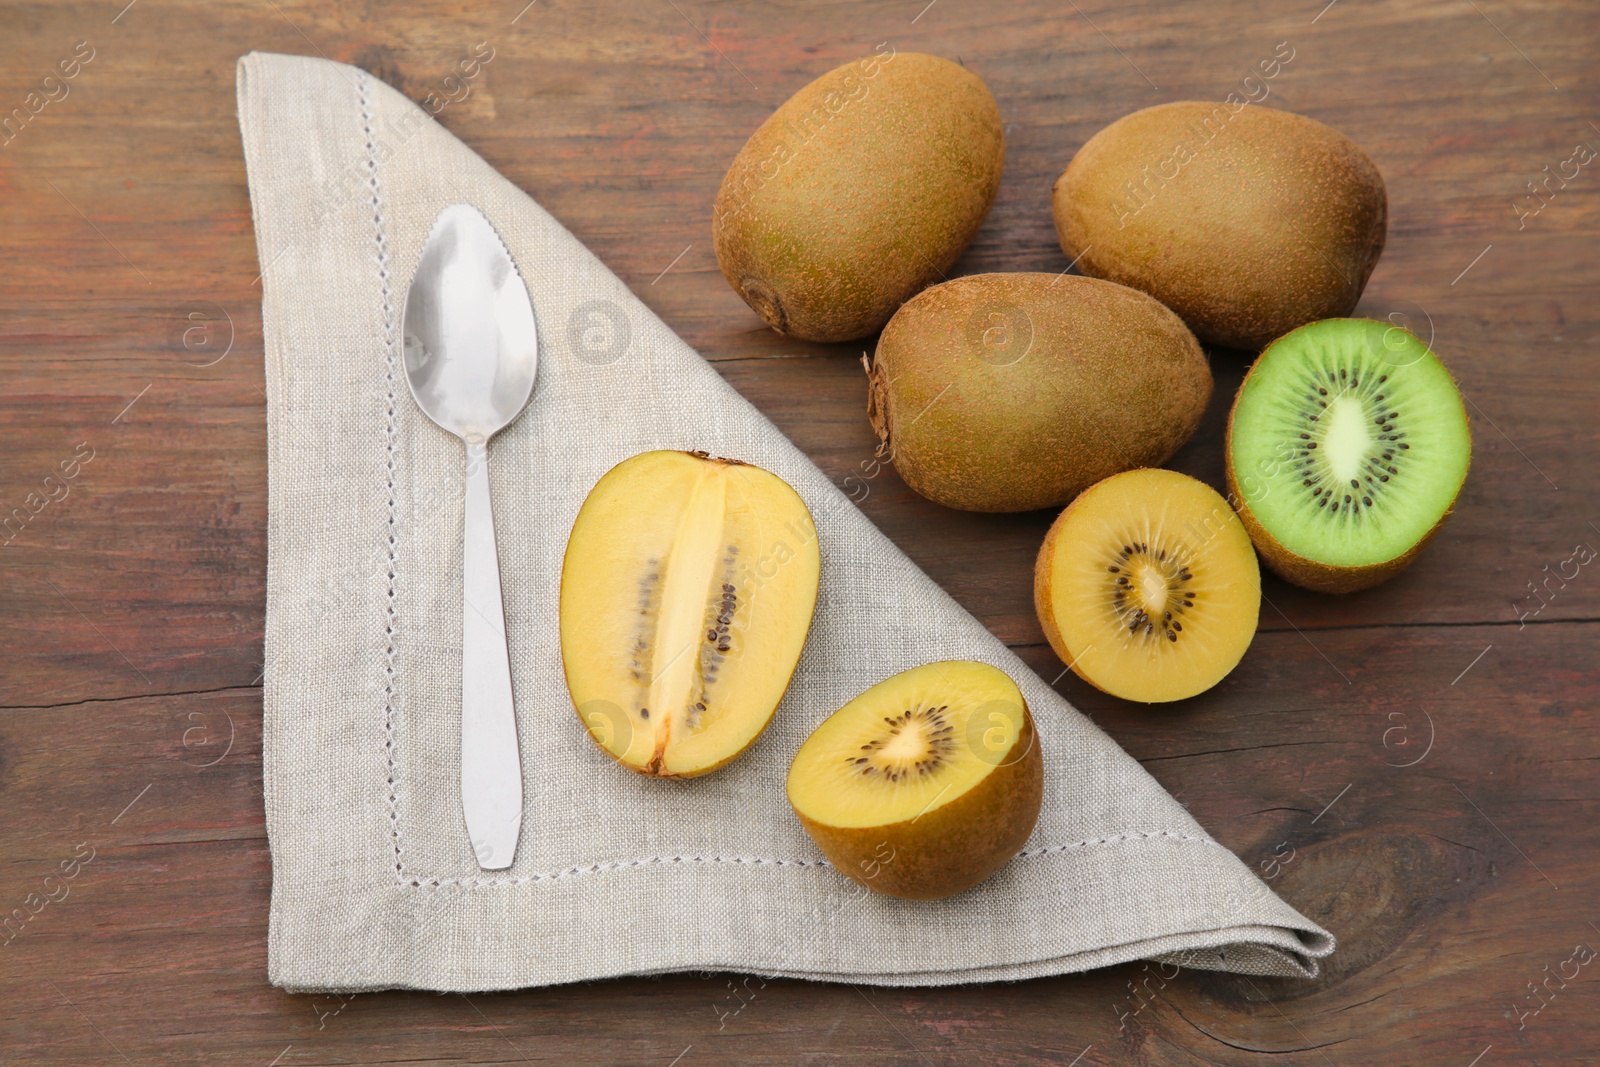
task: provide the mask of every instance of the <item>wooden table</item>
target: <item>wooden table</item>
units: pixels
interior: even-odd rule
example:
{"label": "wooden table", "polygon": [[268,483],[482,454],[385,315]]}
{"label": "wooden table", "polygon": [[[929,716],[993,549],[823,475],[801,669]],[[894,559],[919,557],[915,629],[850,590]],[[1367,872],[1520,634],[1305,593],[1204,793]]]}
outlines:
{"label": "wooden table", "polygon": [[[1600,946],[1595,710],[1600,585],[1597,479],[1600,176],[1591,165],[1533,205],[1526,183],[1560,171],[1579,143],[1600,147],[1594,61],[1600,12],[1578,0],[1271,4],[896,2],[753,6],[692,0],[384,5],[258,0],[0,3],[0,109],[41,105],[0,149],[0,514],[19,515],[0,554],[0,912],[27,916],[0,950],[0,1063],[15,1064],[655,1063],[1472,1064],[1597,1062],[1600,967],[1578,964]],[[732,1018],[734,976],[690,974],[489,996],[288,996],[264,980],[269,867],[259,765],[266,485],[258,272],[234,109],[234,59],[250,49],[317,54],[364,66],[416,99],[439,92],[454,63],[487,39],[495,58],[441,121],[539,200],[840,483],[873,457],[858,345],[810,346],[768,332],[721,279],[708,240],[712,194],[744,137],[795,88],[881,42],[958,58],[989,82],[1007,122],[1007,171],[998,202],[960,271],[1065,269],[1049,219],[1049,186],[1080,144],[1113,118],[1155,102],[1224,96],[1283,40],[1295,50],[1268,103],[1318,117],[1366,146],[1389,182],[1390,242],[1360,308],[1430,335],[1470,398],[1477,456],[1456,516],[1415,566],[1385,587],[1341,599],[1267,582],[1261,632],[1240,668],[1212,693],[1169,709],[1136,709],[1064,675],[1055,682],[1290,902],[1337,933],[1341,946],[1315,982],[1186,973],[1164,984],[1139,965],[1013,985],[911,991],[770,980]],[[1049,680],[1061,672],[1030,607],[1030,565],[1050,514],[997,517],[948,512],[911,494],[890,469],[870,478],[863,508],[918,563]],[[1213,410],[1174,466],[1220,486],[1222,420],[1247,359],[1218,350]]]}

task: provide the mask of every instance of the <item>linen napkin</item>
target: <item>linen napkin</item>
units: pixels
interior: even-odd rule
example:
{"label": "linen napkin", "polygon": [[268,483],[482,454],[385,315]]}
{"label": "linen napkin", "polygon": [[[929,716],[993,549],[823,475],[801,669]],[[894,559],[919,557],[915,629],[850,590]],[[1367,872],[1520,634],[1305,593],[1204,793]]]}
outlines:
{"label": "linen napkin", "polygon": [[[269,462],[264,781],[273,870],[269,943],[270,980],[293,990],[491,990],[696,968],[900,985],[932,985],[1072,972],[1140,958],[1252,974],[1313,976],[1334,939],[1279,899],[1107,736],[1062,699],[886,539],[809,460],[549,214],[404,97],[360,69],[315,58],[253,53],[238,62],[238,105],[262,277]],[[655,448],[697,449],[758,463],[789,481],[814,513],[824,570],[811,635],[788,693],[766,733],[735,763],[701,780],[654,781],[617,768],[586,735],[567,698],[558,645],[558,580],[567,534],[588,489],[619,460]],[[1034,714],[1046,763],[1043,811],[1027,847],[987,883],[945,901],[910,902],[868,893],[827,865],[788,807],[783,786],[791,757],[816,723],[873,683],[910,666],[952,657],[986,660],[1017,680]],[[463,449],[415,408],[402,374],[398,315],[425,237],[439,209],[458,201],[478,206],[501,234],[531,292],[542,339],[537,386],[529,409],[491,444],[491,472],[525,784],[524,824],[514,866],[503,872],[480,872],[465,831],[458,788]]]}

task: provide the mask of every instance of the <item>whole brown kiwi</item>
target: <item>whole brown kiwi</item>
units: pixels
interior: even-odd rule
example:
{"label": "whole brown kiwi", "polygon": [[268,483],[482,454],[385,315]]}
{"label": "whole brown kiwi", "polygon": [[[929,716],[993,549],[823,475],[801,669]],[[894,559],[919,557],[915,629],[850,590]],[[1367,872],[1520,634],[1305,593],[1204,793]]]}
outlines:
{"label": "whole brown kiwi", "polygon": [[774,330],[804,340],[829,342],[860,338],[878,331],[905,299],[949,270],[975,235],[997,194],[1003,162],[1003,133],[997,104],[982,80],[959,64],[927,54],[899,52],[884,44],[877,53],[828,72],[795,93],[750,137],[725,176],[713,207],[713,239],[718,262],[730,285]]}
{"label": "whole brown kiwi", "polygon": [[1145,291],[1181,315],[1202,341],[1253,352],[1308,321],[1346,316],[1354,309],[1382,250],[1386,232],[1386,191],[1377,167],[1351,139],[1308,117],[1238,101],[1220,104],[1188,101],[1161,105],[1132,113],[1100,131],[1081,148],[1053,187],[1053,215],[1063,251],[1086,273]]}
{"label": "whole brown kiwi", "polygon": [[1015,512],[1062,505],[1093,483],[1124,470],[1161,464],[1189,439],[1199,424],[1213,390],[1210,368],[1198,342],[1178,317],[1151,297],[1122,285],[1081,276],[1038,273],[997,273],[962,277],[925,290],[904,305],[883,330],[869,374],[869,418],[904,481],[923,496],[952,508],[985,512]]}

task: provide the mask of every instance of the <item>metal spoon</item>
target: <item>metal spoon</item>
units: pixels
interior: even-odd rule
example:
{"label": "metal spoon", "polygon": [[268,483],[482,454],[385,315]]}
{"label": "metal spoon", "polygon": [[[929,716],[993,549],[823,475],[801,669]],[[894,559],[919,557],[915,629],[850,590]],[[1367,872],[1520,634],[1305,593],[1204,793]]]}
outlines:
{"label": "metal spoon", "polygon": [[522,777],[487,465],[488,440],[519,416],[531,397],[537,369],[538,332],[528,291],[502,241],[482,213],[469,205],[447,206],[434,221],[406,298],[403,314],[403,354],[408,383],[418,407],[438,426],[462,438],[467,447],[463,571],[461,787],[466,826],[479,866],[487,871],[508,868],[515,855],[522,814]]}

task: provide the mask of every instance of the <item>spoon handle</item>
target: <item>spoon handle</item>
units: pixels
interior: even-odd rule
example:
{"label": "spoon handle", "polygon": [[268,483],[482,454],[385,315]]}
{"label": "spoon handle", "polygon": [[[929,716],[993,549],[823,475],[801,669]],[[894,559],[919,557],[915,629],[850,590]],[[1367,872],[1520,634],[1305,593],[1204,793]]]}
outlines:
{"label": "spoon handle", "polygon": [[511,865],[517,845],[522,814],[522,777],[489,481],[486,441],[467,442],[463,576],[461,785],[463,808],[470,841],[482,870],[503,870]]}

